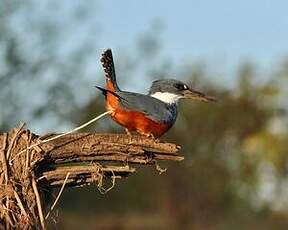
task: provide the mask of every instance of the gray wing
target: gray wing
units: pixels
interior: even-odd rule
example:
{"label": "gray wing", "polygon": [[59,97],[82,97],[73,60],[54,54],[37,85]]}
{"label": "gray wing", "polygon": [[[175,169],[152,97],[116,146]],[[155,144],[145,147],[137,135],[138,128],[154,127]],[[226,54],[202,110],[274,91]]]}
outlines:
{"label": "gray wing", "polygon": [[170,123],[175,121],[177,117],[177,106],[175,105],[169,105],[159,100],[148,95],[147,95],[136,93],[122,91],[117,93],[119,96],[120,101],[120,105],[123,109],[127,110],[140,112],[144,114],[151,119],[157,122],[166,123]]}

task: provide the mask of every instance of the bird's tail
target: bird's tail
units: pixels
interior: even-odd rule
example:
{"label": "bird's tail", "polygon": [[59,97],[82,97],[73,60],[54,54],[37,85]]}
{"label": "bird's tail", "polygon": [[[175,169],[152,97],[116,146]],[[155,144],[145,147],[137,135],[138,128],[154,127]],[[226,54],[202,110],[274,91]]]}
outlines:
{"label": "bird's tail", "polygon": [[111,49],[107,49],[102,53],[101,62],[105,73],[106,81],[106,86],[107,90],[114,92],[116,91],[120,91],[120,90],[117,84],[115,70],[113,59],[113,57]]}

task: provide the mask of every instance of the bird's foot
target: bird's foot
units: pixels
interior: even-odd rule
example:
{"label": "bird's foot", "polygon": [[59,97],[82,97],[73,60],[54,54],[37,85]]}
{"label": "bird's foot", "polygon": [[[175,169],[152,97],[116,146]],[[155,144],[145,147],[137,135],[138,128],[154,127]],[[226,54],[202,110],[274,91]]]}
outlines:
{"label": "bird's foot", "polygon": [[126,128],[125,129],[126,134],[130,137],[132,137],[132,135],[130,131]]}
{"label": "bird's foot", "polygon": [[144,134],[145,136],[153,140],[154,140],[154,142],[158,143],[161,141],[159,139],[155,137],[152,133],[148,133],[150,134]]}

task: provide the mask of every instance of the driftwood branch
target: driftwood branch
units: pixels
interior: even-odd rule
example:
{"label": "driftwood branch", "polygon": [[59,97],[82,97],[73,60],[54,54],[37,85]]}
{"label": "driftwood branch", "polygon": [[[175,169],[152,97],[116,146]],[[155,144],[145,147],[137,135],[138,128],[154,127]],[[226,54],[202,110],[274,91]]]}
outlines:
{"label": "driftwood branch", "polygon": [[[83,186],[94,183],[98,186],[100,192],[108,192],[114,185],[116,180],[127,176],[131,173],[136,173],[135,164],[147,165],[148,164],[155,164],[157,169],[162,172],[158,166],[157,162],[162,161],[180,161],[184,158],[178,154],[179,147],[174,144],[161,142],[138,135],[132,136],[121,134],[106,134],[76,133],[63,136],[45,143],[40,141],[54,136],[39,137],[28,130],[23,130],[23,125],[7,133],[0,134],[0,227],[8,229],[14,228],[25,229],[40,228],[45,229],[46,223],[44,216],[49,216],[51,211],[45,199],[47,191],[51,192],[51,188],[56,187],[62,187],[61,191],[67,186]],[[109,186],[104,182],[109,182]]]}

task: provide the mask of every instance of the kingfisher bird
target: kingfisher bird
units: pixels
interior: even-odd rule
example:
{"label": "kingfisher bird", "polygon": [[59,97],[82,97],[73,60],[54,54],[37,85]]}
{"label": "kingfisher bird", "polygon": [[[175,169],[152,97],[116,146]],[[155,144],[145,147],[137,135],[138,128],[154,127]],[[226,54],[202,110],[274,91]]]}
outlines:
{"label": "kingfisher bird", "polygon": [[207,95],[194,89],[188,87],[188,85],[178,80],[172,79],[154,80],[147,95],[133,92],[122,91],[117,84],[114,63],[111,49],[107,49],[102,53],[101,62],[105,73],[106,81],[106,88],[95,86],[97,88],[104,94],[106,101],[106,109],[111,112],[110,115],[114,121],[125,128],[126,132],[130,135],[130,131],[135,131],[148,137],[159,138],[171,128],[175,122],[178,114],[178,101],[183,98],[208,102],[211,101],[215,101],[215,98]]}

